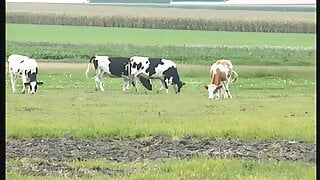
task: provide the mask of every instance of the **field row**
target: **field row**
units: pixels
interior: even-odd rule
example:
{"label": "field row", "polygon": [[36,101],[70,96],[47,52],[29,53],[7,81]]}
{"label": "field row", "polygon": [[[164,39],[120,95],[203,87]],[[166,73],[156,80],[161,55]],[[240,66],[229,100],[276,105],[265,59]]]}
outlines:
{"label": "field row", "polygon": [[[125,163],[121,162],[116,163],[108,161],[104,159],[95,159],[83,161],[76,160],[71,162],[60,163],[44,161],[40,159],[20,159],[10,160],[8,163],[10,170],[7,176],[8,179],[25,180],[41,180],[45,177],[36,175],[43,174],[49,174],[44,179],[51,180],[56,180],[67,177],[74,179],[81,177],[81,179],[123,179],[276,179],[315,179],[315,167],[313,164],[305,163],[279,162],[260,162],[248,160],[224,159],[212,159],[201,157],[197,157],[190,160],[182,160],[178,159],[165,161],[146,161]],[[20,173],[12,171],[12,169],[17,169],[20,167],[21,169]],[[61,168],[63,166],[63,171],[58,173]],[[43,171],[44,167],[47,171]],[[27,176],[22,174],[29,174]],[[53,174],[51,171],[55,171]]]}
{"label": "field row", "polygon": [[28,3],[16,3],[8,2],[6,9],[7,12],[19,12],[42,13],[48,13],[63,14],[79,16],[122,16],[145,17],[183,18],[204,19],[217,19],[240,20],[262,20],[275,21],[273,20],[282,21],[300,21],[315,22],[315,7],[274,7],[276,6],[268,7],[259,6],[261,7],[247,6],[243,7],[239,6],[184,6],[166,5],[160,6],[148,5],[150,6],[143,5],[131,6],[123,5],[119,5],[77,4],[62,4]]}
{"label": "field row", "polygon": [[243,32],[194,31],[188,30],[170,30],[150,29],[128,28],[109,28],[97,27],[75,26],[47,25],[10,24],[6,24],[6,40],[22,42],[44,42],[59,43],[82,44],[89,44],[93,45],[106,44],[128,44],[140,46],[214,46],[226,46],[249,47],[253,47],[262,46],[266,47],[271,46],[290,48],[308,48],[315,49],[315,34],[299,34],[267,33]]}
{"label": "field row", "polygon": [[[315,65],[315,50],[311,49],[296,48],[254,47],[231,47],[225,46],[217,47],[175,46],[143,46],[120,44],[105,44],[101,45],[85,44],[45,43],[38,42],[34,43],[28,42],[23,42],[7,41],[7,48],[6,55],[8,56],[13,53],[20,54],[35,58],[39,61],[48,62],[48,61],[57,62],[88,62],[93,55],[106,55],[116,57],[130,57],[137,55],[151,57],[158,57],[170,59],[179,64],[187,64],[210,65],[218,59],[230,59],[236,65],[250,65],[254,66],[263,65],[267,65],[271,66],[276,65],[286,66],[284,65],[297,66],[311,66]],[[9,37],[11,40],[11,35]]]}
{"label": "field row", "polygon": [[117,16],[108,17],[102,16],[79,16],[62,14],[62,15],[43,13],[27,13],[15,12],[15,13],[6,13],[6,22],[10,23],[29,24],[65,25],[76,26],[86,26],[109,27],[134,28],[155,29],[169,29],[190,30],[213,31],[223,31],[246,32],[257,32],[280,33],[315,33],[315,23],[313,22],[294,21],[290,20],[277,21],[255,20],[257,21],[249,20],[244,20],[208,19],[179,18],[149,17]]}

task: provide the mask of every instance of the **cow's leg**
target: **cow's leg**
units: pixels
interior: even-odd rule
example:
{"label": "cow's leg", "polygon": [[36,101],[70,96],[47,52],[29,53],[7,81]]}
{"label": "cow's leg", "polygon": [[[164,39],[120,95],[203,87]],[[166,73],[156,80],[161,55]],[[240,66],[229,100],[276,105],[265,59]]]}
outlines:
{"label": "cow's leg", "polygon": [[12,92],[15,93],[16,91],[16,87],[15,89],[16,83],[16,75],[15,75],[12,73],[10,73],[10,77],[11,81]]}
{"label": "cow's leg", "polygon": [[103,83],[103,79],[100,75],[96,75],[95,79],[96,85],[96,92],[98,90],[98,86],[102,92],[103,90],[104,92]]}
{"label": "cow's leg", "polygon": [[123,89],[121,90],[125,91],[129,89],[129,84],[130,84],[128,79],[124,79],[123,84]]}
{"label": "cow's leg", "polygon": [[161,78],[162,86],[163,84],[162,90],[164,86],[166,90],[166,93],[168,93],[168,82],[166,80],[162,80]]}
{"label": "cow's leg", "polygon": [[159,91],[163,91],[162,90],[165,86],[165,81],[161,79],[160,78],[161,86],[159,89]]}
{"label": "cow's leg", "polygon": [[96,83],[96,92],[98,88],[99,85],[100,90],[104,92],[105,91],[103,87],[103,74],[105,73],[98,68],[96,71],[95,81]]}
{"label": "cow's leg", "polygon": [[21,92],[23,95],[25,92],[27,88],[29,93],[29,87],[28,83],[23,83],[23,88]]}
{"label": "cow's leg", "polygon": [[223,83],[225,91],[225,93],[228,97],[228,98],[232,99],[232,96],[229,89],[228,84],[229,83]]}

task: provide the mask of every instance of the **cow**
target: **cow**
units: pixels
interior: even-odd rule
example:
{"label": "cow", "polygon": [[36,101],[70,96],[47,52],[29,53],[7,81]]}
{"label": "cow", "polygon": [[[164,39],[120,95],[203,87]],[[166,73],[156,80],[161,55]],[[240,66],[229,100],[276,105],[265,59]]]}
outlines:
{"label": "cow", "polygon": [[[219,99],[221,95],[224,98],[232,98],[228,85],[228,82],[230,82],[230,69],[224,65],[220,64],[214,64],[211,68],[212,71],[210,72],[212,73],[211,78],[210,84],[204,87],[208,90],[209,97],[208,95],[208,98],[213,99]],[[216,92],[220,91],[220,95]]]}
{"label": "cow", "polygon": [[[170,83],[173,87],[176,93],[179,93],[182,87],[182,86],[186,84],[182,82],[181,83],[180,78],[178,73],[176,64],[174,63],[170,60],[159,58],[153,58],[137,56],[134,56],[130,58],[131,73],[132,79],[134,79],[143,77],[147,79],[158,79],[161,81],[162,85],[160,89],[161,91],[164,87],[166,89],[166,93],[168,93],[168,86]],[[148,90],[152,90],[152,87],[151,89]]]}
{"label": "cow", "polygon": [[36,60],[22,55],[13,54],[8,57],[9,70],[11,82],[12,90],[13,93],[17,92],[15,87],[17,78],[20,77],[22,78],[23,86],[21,93],[25,93],[26,88],[30,94],[34,94],[37,92],[37,88],[43,84],[43,82],[39,81],[37,81],[38,67]]}
{"label": "cow", "polygon": [[[130,58],[122,57],[118,57],[100,56],[96,55],[92,57],[91,56],[85,73],[87,78],[90,67],[90,66],[93,62],[94,67],[96,71],[95,80],[96,84],[95,89],[97,91],[99,86],[101,91],[105,91],[103,85],[104,87],[103,80],[103,76],[106,75],[110,77],[119,78],[123,78],[124,81],[122,90],[126,92],[129,88],[130,84],[130,81],[136,90],[137,90],[136,83],[137,82],[135,79],[133,80],[130,79]],[[150,87],[151,85],[149,80],[142,77],[143,78],[139,78],[140,82],[146,87]]]}
{"label": "cow", "polygon": [[233,83],[238,79],[238,75],[236,71],[233,68],[233,66],[230,60],[223,59],[219,59],[221,60],[218,60],[214,63],[212,65],[210,69],[210,78],[213,74],[212,71],[214,70],[215,66],[215,65],[219,65],[219,64],[224,66],[228,68],[229,69],[228,73],[230,77],[231,75],[234,74],[235,76],[233,80],[230,79],[232,78],[227,79],[230,81],[226,83],[228,83],[229,84],[230,82]]}

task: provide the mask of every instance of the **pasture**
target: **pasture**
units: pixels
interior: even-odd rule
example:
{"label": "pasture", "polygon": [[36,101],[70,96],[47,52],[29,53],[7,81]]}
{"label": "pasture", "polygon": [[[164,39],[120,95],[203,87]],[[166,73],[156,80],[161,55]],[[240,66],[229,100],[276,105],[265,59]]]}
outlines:
{"label": "pasture", "polygon": [[[315,173],[315,79],[315,34],[196,31],[183,30],[121,28],[112,28],[77,26],[15,24],[6,23],[7,56],[13,53],[23,54],[37,59],[39,63],[39,73],[37,78],[45,83],[38,90],[37,95],[21,94],[13,94],[11,90],[10,77],[6,75],[6,167],[8,179],[55,179],[67,178],[76,179],[260,179],[315,179]],[[198,8],[154,6],[113,6],[107,5],[45,4],[7,3],[8,12],[52,13],[79,16],[120,16],[164,17],[202,19],[223,19],[250,20],[315,22],[314,12],[293,8],[285,10],[278,7],[268,11],[268,7],[240,9],[241,7],[214,9],[204,7]],[[122,92],[122,79],[105,77],[105,92],[94,91],[94,69],[90,69],[89,78],[85,78],[85,70],[90,57],[94,54],[116,56],[125,56],[141,55],[168,58],[177,63],[181,79],[186,84],[177,95],[170,86],[168,95],[164,91],[158,91],[161,83],[157,80],[152,80],[155,89],[149,92],[140,85],[138,93],[132,88],[126,92]],[[205,87],[209,82],[209,65],[214,61],[223,58],[230,59],[239,75],[239,80],[229,87],[234,99],[220,100],[209,100]],[[17,92],[22,89],[21,80],[17,82]]]}
{"label": "pasture", "polygon": [[165,134],[175,137],[180,137],[193,134],[197,137],[230,138],[246,140],[259,140],[282,139],[302,141],[311,143],[315,141],[314,131],[315,125],[314,93],[315,89],[314,74],[316,70],[312,67],[257,67],[251,72],[252,67],[244,66],[237,67],[240,79],[229,87],[235,99],[222,101],[214,101],[208,100],[206,91],[203,86],[208,84],[208,66],[180,65],[181,77],[186,84],[180,94],[175,94],[171,87],[169,94],[156,91],[160,86],[160,82],[154,80],[155,90],[151,91],[146,90],[140,85],[140,91],[136,92],[132,89],[128,92],[121,92],[122,79],[109,78],[105,81],[106,87],[106,92],[94,92],[94,79],[86,79],[84,75],[86,64],[70,64],[40,63],[41,72],[38,78],[45,83],[40,89],[37,96],[11,94],[9,81],[7,81],[7,137],[12,138],[35,137],[62,137],[85,138],[97,138],[109,136],[140,137]]}
{"label": "pasture", "polygon": [[[7,95],[6,130],[7,138],[12,139],[39,138],[65,138],[91,140],[107,137],[115,137],[146,138],[151,136],[168,135],[174,140],[178,140],[186,136],[197,138],[230,139],[248,142],[287,140],[310,143],[315,143],[315,67],[279,66],[236,66],[240,79],[229,87],[234,99],[222,100],[208,100],[206,91],[203,86],[208,83],[208,66],[196,65],[178,65],[182,81],[187,83],[180,94],[174,94],[172,87],[168,94],[156,91],[160,83],[156,80],[152,83],[157,87],[152,91],[145,90],[140,84],[138,93],[132,89],[127,92],[121,92],[122,79],[106,78],[105,82],[106,92],[95,92],[92,68],[88,79],[83,75],[87,64],[49,63],[39,63],[40,73],[38,79],[44,82],[37,95],[19,94],[11,94],[9,81],[7,77]],[[156,161],[145,160],[137,162],[115,162],[104,159],[96,159],[78,160],[73,158],[65,162],[53,162],[44,160],[31,156],[31,158],[18,158],[7,160],[11,170],[7,173],[7,178],[22,179],[42,178],[38,172],[46,172],[40,169],[46,168],[53,172],[50,168],[57,167],[64,167],[75,174],[61,173],[49,174],[48,179],[58,179],[62,176],[73,178],[80,177],[87,179],[121,178],[126,179],[201,178],[218,178],[227,179],[236,177],[241,179],[245,178],[290,179],[294,178],[311,179],[315,177],[315,168],[313,164],[302,162],[284,162],[244,160],[235,158],[219,158],[195,157],[189,160],[176,159]],[[21,171],[12,171],[12,167],[20,167]],[[128,152],[133,147],[126,145]],[[118,172],[109,174],[108,171]]]}

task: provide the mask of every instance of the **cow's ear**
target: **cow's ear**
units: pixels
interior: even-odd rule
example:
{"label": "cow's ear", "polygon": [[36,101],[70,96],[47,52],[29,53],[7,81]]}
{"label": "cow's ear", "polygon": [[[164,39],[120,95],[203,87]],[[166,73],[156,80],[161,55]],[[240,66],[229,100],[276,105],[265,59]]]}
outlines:
{"label": "cow's ear", "polygon": [[38,82],[37,83],[38,87],[39,86],[43,85],[43,83],[44,82],[40,81]]}
{"label": "cow's ear", "polygon": [[204,89],[208,89],[208,86],[207,85],[203,86],[206,88]]}
{"label": "cow's ear", "polygon": [[183,82],[182,85],[185,85],[187,83]]}

